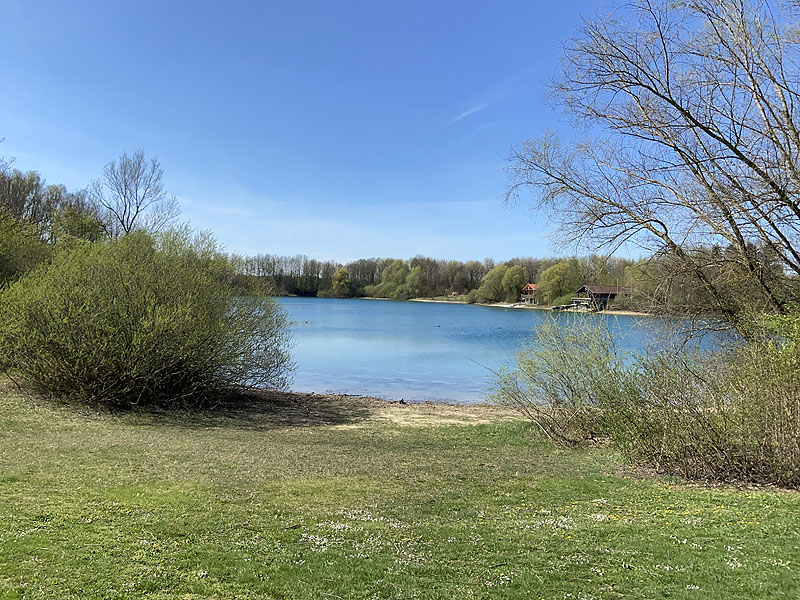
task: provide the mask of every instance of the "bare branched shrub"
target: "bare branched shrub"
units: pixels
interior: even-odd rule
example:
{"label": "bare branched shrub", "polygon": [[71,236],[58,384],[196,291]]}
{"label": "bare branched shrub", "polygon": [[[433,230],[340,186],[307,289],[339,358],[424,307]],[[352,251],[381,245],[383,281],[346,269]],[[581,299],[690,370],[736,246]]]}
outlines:
{"label": "bare branched shrub", "polygon": [[562,323],[551,321],[538,328],[533,343],[520,354],[514,368],[501,371],[497,384],[497,401],[514,407],[533,420],[548,437],[561,444],[576,445],[598,434],[608,436],[628,460],[667,473],[694,479],[800,487],[800,318],[773,316],[765,329],[771,333],[759,339],[750,339],[726,350],[701,352],[695,347],[650,352],[637,358],[619,356],[604,319],[586,317]]}
{"label": "bare branched shrub", "polygon": [[780,349],[772,343],[749,342],[741,348],[728,354],[707,356],[665,355],[644,358],[639,365],[637,392],[632,402],[617,404],[606,409],[607,431],[623,452],[635,462],[691,479],[757,483],[790,487],[800,487],[800,377],[796,368],[789,365],[798,358],[788,358],[786,349]]}
{"label": "bare branched shrub", "polygon": [[678,353],[662,352],[639,358],[631,367],[635,372],[635,393],[624,399],[612,401],[605,407],[604,418],[605,429],[623,454],[636,463],[692,479],[739,479],[731,473],[731,418],[737,409],[727,390],[724,363],[709,356],[701,359],[696,352],[685,351]]}
{"label": "bare branched shrub", "polygon": [[628,393],[630,374],[624,363],[624,356],[618,355],[611,333],[604,327],[598,327],[594,317],[586,315],[568,315],[565,322],[553,318],[538,326],[529,345],[519,354],[514,368],[503,368],[497,373],[494,401],[515,408],[532,420],[547,437],[559,444],[575,446],[594,438],[598,434],[603,407]]}

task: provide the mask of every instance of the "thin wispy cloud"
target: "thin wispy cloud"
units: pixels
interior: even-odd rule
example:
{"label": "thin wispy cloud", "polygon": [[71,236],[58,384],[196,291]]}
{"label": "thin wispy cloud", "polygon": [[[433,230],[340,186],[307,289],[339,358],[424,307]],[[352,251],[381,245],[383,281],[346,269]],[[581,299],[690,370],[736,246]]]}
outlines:
{"label": "thin wispy cloud", "polygon": [[489,106],[487,103],[479,103],[458,115],[454,118],[449,121],[448,125],[454,124],[464,119],[485,109]]}

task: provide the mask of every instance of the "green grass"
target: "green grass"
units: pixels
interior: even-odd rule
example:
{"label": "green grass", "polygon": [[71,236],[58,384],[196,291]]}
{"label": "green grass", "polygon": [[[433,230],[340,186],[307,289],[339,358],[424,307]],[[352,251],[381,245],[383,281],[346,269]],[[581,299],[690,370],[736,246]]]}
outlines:
{"label": "green grass", "polygon": [[258,403],[241,410],[222,408],[207,417],[178,414],[99,414],[26,398],[0,389],[0,597],[9,598],[499,598],[797,598],[800,594],[800,497],[792,492],[690,487],[673,480],[631,476],[612,450],[562,451],[539,443],[523,421],[471,425],[437,424],[406,426],[376,418],[377,405]]}

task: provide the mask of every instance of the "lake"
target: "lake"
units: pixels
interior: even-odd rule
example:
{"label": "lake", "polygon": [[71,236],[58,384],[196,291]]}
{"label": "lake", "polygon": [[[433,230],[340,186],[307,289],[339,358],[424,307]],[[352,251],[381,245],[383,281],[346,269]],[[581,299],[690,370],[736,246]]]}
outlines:
{"label": "lake", "polygon": [[[514,309],[458,304],[359,299],[279,298],[279,302],[287,311],[291,320],[294,339],[293,355],[297,366],[292,389],[299,392],[338,393],[375,396],[389,400],[426,401],[469,403],[483,402],[491,390],[492,372],[502,364],[512,362],[524,343],[529,340],[535,325],[551,315],[548,311]],[[596,314],[586,318],[607,319],[614,335],[624,350],[640,350],[653,338],[658,319]],[[569,318],[569,315],[557,314],[555,318]]]}

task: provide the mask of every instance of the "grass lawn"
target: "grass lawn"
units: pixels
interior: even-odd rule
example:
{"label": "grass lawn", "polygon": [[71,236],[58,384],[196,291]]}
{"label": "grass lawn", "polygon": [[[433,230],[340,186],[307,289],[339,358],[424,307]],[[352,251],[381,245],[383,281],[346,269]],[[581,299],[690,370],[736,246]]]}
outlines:
{"label": "grass lawn", "polygon": [[0,389],[0,598],[305,598],[312,599],[435,598],[800,598],[800,495],[783,491],[747,491],[686,485],[677,481],[631,475],[614,452],[603,448],[584,452],[558,450],[538,442],[527,425],[498,409],[406,406],[363,400],[278,395],[237,408],[221,407],[207,416],[180,414],[100,414],[22,397],[7,386]]}

